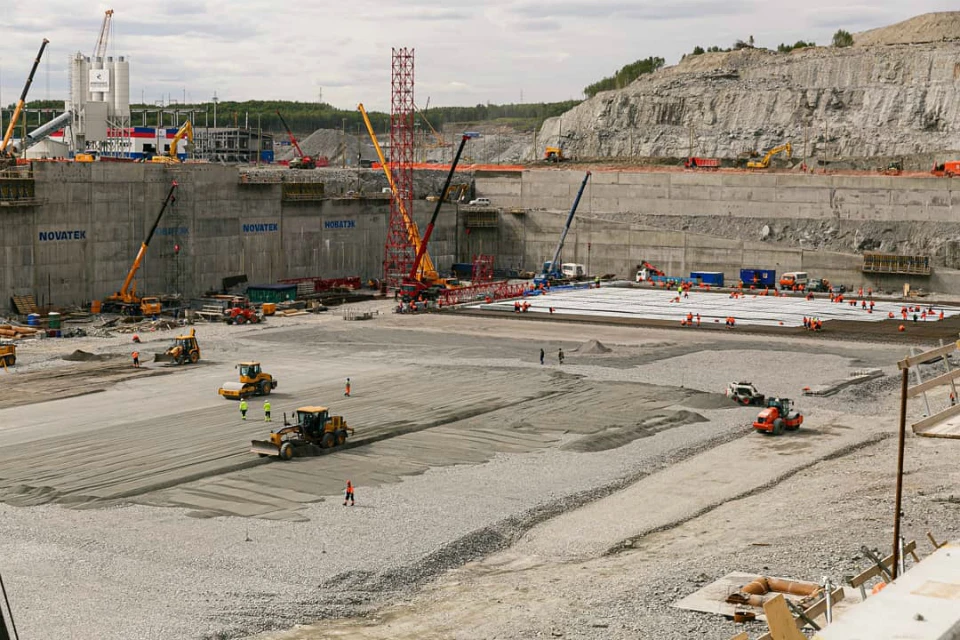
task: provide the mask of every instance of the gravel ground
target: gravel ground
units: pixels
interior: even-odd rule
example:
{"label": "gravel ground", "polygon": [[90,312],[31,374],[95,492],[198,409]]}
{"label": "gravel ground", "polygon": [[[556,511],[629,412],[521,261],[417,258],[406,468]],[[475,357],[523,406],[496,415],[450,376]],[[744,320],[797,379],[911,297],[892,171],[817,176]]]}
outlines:
{"label": "gravel ground", "polygon": [[[49,505],[27,508],[0,505],[0,558],[20,630],[25,637],[120,638],[233,638],[319,619],[372,613],[389,601],[404,601],[445,571],[494,553],[493,561],[532,527],[619,491],[657,472],[751,434],[744,427],[754,413],[748,408],[713,409],[697,395],[686,408],[709,419],[664,429],[620,447],[597,452],[580,452],[562,448],[577,438],[573,430],[554,448],[523,454],[500,454],[483,464],[438,467],[399,482],[357,487],[358,507],[343,509],[337,496],[305,506],[306,523],[229,517],[205,519],[188,517],[186,510],[129,505],[78,510]],[[199,326],[198,333],[205,356],[224,365],[249,350],[265,350],[285,368],[303,361],[307,343],[319,366],[340,367],[344,362],[391,371],[444,365],[465,368],[535,368],[538,344],[570,351],[594,337],[613,349],[608,355],[570,357],[562,372],[599,385],[595,419],[604,423],[602,384],[676,385],[718,393],[731,379],[748,375],[765,390],[795,395],[801,385],[830,381],[868,362],[894,360],[897,349],[874,346],[859,351],[837,344],[841,356],[779,349],[802,349],[806,342],[771,342],[735,336],[677,346],[668,339],[675,333],[569,325],[532,328],[530,323],[441,316],[410,318],[387,316],[370,323],[345,323],[330,315],[272,320],[262,327]],[[582,602],[556,618],[568,637],[610,637],[612,626],[594,627],[592,622],[610,615],[633,631],[638,608],[613,587],[604,598],[578,587]],[[811,421],[889,409],[887,378],[831,398],[804,399],[803,408]],[[687,584],[686,566],[696,567],[715,550],[694,545],[688,558],[663,562],[661,580],[682,592]],[[526,637],[545,627],[540,619],[524,633],[522,620],[504,615],[496,632],[461,637]],[[130,337],[72,339],[69,348],[124,353]],[[136,409],[138,403],[156,409],[147,387],[125,385],[105,395]],[[55,366],[59,351],[46,341],[24,349],[24,367]],[[670,609],[650,608],[653,627],[667,629],[689,617]],[[436,393],[457,394],[456,378]],[[643,591],[626,576],[617,579],[636,593]],[[730,344],[750,347],[731,358]],[[715,568],[707,562],[701,571],[712,577]],[[171,333],[156,338],[156,345],[165,345]],[[538,331],[541,337],[532,345],[528,333]],[[791,517],[810,512],[800,505]],[[554,592],[541,585],[544,599]],[[277,473],[296,473],[279,466]]]}

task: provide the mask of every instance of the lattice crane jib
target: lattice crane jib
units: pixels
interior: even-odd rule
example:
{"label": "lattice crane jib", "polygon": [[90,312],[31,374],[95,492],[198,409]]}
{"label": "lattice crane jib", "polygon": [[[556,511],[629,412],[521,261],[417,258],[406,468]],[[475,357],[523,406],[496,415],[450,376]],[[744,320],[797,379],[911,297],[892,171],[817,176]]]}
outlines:
{"label": "lattice crane jib", "polygon": [[394,48],[392,52],[391,119],[389,166],[396,188],[396,195],[391,201],[391,209],[385,248],[384,267],[384,276],[389,286],[397,288],[412,267],[416,252],[409,235],[408,223],[404,218],[404,211],[413,212],[414,114],[414,49]]}

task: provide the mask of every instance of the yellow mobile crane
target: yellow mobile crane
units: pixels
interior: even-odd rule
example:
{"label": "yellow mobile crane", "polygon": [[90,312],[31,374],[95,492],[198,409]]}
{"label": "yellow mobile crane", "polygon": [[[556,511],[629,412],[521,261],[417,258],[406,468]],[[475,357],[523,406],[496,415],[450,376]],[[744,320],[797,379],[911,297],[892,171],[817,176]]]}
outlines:
{"label": "yellow mobile crane", "polygon": [[788,159],[792,157],[792,144],[788,142],[783,145],[778,146],[771,149],[765,155],[762,160],[755,162],[748,162],[746,166],[752,169],[764,169],[768,168],[771,160],[777,153],[785,152]]}
{"label": "yellow mobile crane", "polygon": [[[393,195],[397,199],[399,208],[405,223],[409,239],[415,250],[416,254],[421,254],[421,238],[418,227],[406,209],[403,200],[398,197],[397,188],[384,155],[378,141],[368,115],[362,103],[357,107],[361,113],[369,135],[376,151],[379,161],[384,172]],[[427,282],[439,282],[439,275],[429,255],[424,252],[420,267],[420,280]]]}
{"label": "yellow mobile crane", "polygon": [[39,63],[49,40],[43,39],[40,49],[34,61],[21,95],[17,103],[13,114],[10,119],[8,127],[0,145],[0,156],[12,157],[7,148],[23,109],[25,101]]}
{"label": "yellow mobile crane", "polygon": [[177,164],[181,162],[178,156],[178,149],[179,143],[185,136],[189,144],[193,145],[193,130],[190,120],[186,120],[176,133],[169,146],[168,154],[164,155],[156,155],[152,158],[152,162],[156,163],[171,164]]}

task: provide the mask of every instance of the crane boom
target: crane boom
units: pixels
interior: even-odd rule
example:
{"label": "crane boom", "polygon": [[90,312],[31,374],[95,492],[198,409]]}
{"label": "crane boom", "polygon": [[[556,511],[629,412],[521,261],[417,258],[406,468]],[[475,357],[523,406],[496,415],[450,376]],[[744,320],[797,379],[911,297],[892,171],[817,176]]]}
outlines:
{"label": "crane boom", "polygon": [[421,264],[423,259],[426,254],[427,246],[444,200],[444,196],[446,193],[458,164],[466,142],[477,135],[473,133],[464,133],[449,171],[444,184],[437,199],[435,208],[430,221],[424,233],[421,245],[417,252],[415,260],[408,278],[415,280],[421,280],[425,279],[423,274],[419,273]]}
{"label": "crane boom", "polygon": [[282,123],[287,133],[289,138],[297,153],[298,157],[303,157],[305,155],[300,147],[296,138],[287,124],[287,123],[278,109],[276,112]]}
{"label": "crane boom", "polygon": [[557,265],[564,243],[587,183],[591,175],[591,171],[587,171],[568,215],[557,246],[549,264],[549,268],[545,268],[541,275],[541,279],[548,280],[556,274],[562,274],[561,268]]}
{"label": "crane boom", "polygon": [[[414,103],[414,107],[423,119],[426,124],[435,137],[439,146],[443,147],[447,146],[447,144],[442,136],[432,125],[427,118],[424,112]],[[428,107],[429,105],[429,99],[428,101]]]}
{"label": "crane boom", "polygon": [[[409,240],[416,251],[417,255],[421,254],[421,238],[417,226],[406,209],[405,205],[398,192],[396,185],[374,131],[372,124],[362,102],[358,107],[388,182],[393,196],[396,200],[406,227]],[[435,267],[428,253],[424,249],[422,253],[421,266],[421,272],[424,278],[431,279],[436,279],[438,275]]]}
{"label": "crane boom", "polygon": [[134,278],[142,263],[149,244],[168,205],[175,200],[174,195],[178,186],[177,182],[173,181],[169,191],[164,201],[156,218],[140,248],[134,261],[124,281],[122,289],[116,294],[109,297],[109,300],[119,302],[129,303],[136,302],[135,290],[131,292],[130,288]]}
{"label": "crane boom", "polygon": [[114,11],[111,9],[105,12],[100,32],[94,51],[92,59],[102,58],[106,55],[107,44],[109,36],[109,30]]}
{"label": "crane boom", "polygon": [[41,46],[27,79],[20,98],[17,103],[0,147],[0,152],[4,152],[13,133],[22,110],[30,87],[36,71],[46,46],[50,41],[44,38]]}
{"label": "crane boom", "polygon": [[16,152],[24,151],[36,144],[64,126],[71,121],[73,115],[71,111],[67,111],[49,122],[44,124],[27,134],[23,141],[11,145]]}

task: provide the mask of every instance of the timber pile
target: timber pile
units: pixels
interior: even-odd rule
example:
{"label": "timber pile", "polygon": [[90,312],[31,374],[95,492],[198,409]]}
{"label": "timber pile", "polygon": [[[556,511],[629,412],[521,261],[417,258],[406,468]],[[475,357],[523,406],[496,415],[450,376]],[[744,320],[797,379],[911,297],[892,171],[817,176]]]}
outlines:
{"label": "timber pile", "polygon": [[0,327],[0,337],[8,339],[17,340],[24,338],[30,338],[35,337],[38,332],[37,328],[8,324],[2,324]]}

